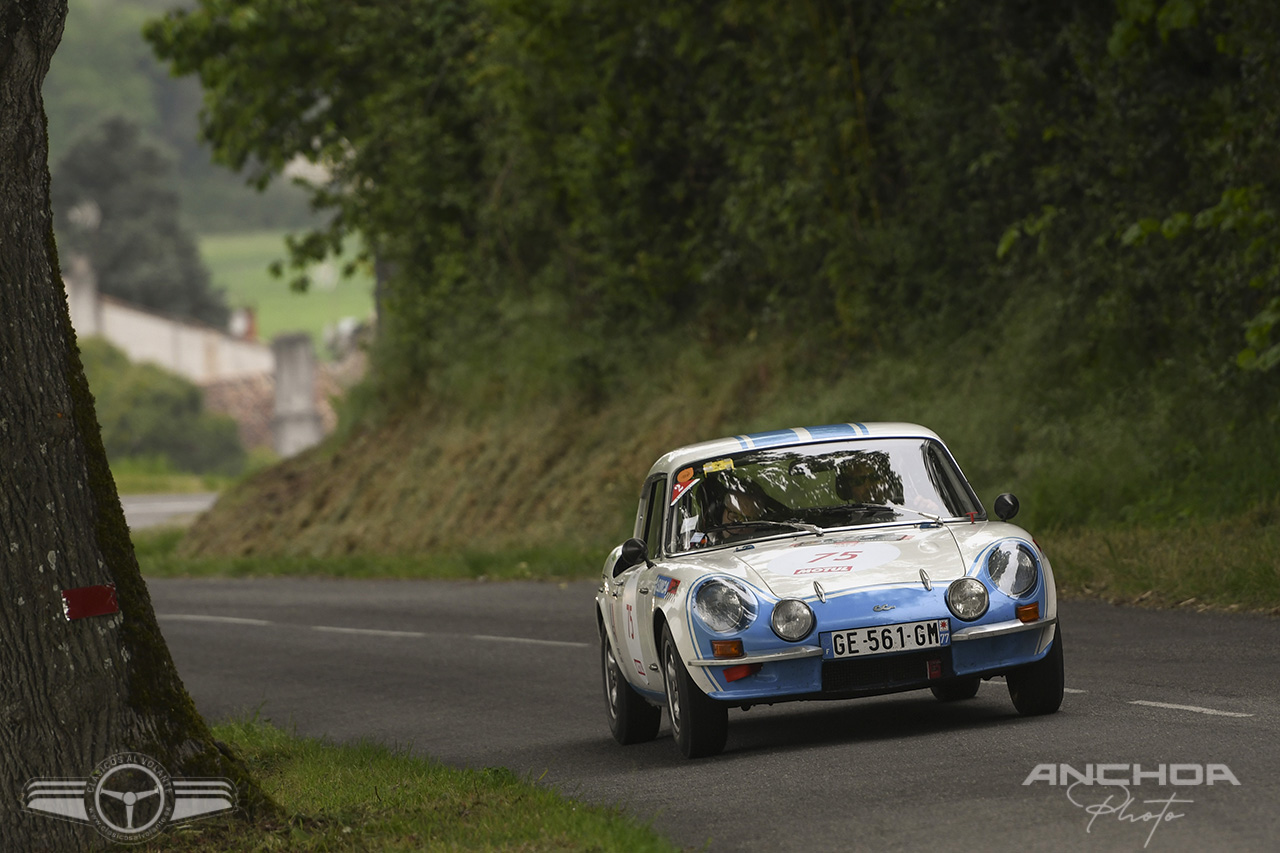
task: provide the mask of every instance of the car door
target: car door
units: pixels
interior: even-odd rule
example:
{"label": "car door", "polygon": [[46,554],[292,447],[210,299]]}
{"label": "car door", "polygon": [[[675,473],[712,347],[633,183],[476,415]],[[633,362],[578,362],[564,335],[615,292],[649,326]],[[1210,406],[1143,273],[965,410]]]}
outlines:
{"label": "car door", "polygon": [[[628,569],[620,579],[623,585],[621,595],[614,599],[614,616],[615,634],[625,647],[625,659],[618,662],[628,671],[636,686],[649,687],[657,675],[650,665],[656,666],[655,643],[652,637],[653,607],[652,592],[656,571],[643,562]],[[646,482],[642,495],[641,512],[637,519],[635,534],[646,541],[650,558],[658,556],[661,545],[660,531],[664,504],[666,480],[665,476],[657,476]]]}

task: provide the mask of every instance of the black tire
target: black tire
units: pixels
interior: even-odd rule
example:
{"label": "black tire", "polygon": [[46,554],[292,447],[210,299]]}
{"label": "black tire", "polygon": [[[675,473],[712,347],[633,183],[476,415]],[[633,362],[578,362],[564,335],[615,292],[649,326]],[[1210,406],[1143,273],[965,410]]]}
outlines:
{"label": "black tire", "polygon": [[630,686],[620,668],[611,647],[606,630],[601,626],[601,659],[604,691],[611,732],[618,743],[625,745],[650,741],[656,737],[661,721],[661,708],[650,704]]}
{"label": "black tire", "polygon": [[954,702],[973,698],[978,692],[981,680],[979,676],[963,678],[958,678],[930,688],[935,698],[942,702]]}
{"label": "black tire", "polygon": [[1054,642],[1048,652],[1040,661],[1007,673],[1006,678],[1010,696],[1017,711],[1025,716],[1055,713],[1061,705],[1064,691],[1064,671],[1061,628],[1056,626]]}
{"label": "black tire", "polygon": [[727,739],[728,706],[708,697],[692,680],[681,658],[669,628],[664,626],[662,645],[662,670],[667,699],[667,708],[675,741],[686,758],[696,758],[719,754],[723,749]]}

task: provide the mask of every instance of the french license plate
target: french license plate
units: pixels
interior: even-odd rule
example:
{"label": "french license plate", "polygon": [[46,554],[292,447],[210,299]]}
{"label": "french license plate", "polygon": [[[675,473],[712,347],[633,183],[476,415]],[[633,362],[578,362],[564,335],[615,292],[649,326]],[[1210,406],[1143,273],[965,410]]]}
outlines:
{"label": "french license plate", "polygon": [[873,655],[945,646],[950,644],[949,619],[940,619],[908,623],[835,631],[825,637],[824,648],[826,658],[839,658]]}

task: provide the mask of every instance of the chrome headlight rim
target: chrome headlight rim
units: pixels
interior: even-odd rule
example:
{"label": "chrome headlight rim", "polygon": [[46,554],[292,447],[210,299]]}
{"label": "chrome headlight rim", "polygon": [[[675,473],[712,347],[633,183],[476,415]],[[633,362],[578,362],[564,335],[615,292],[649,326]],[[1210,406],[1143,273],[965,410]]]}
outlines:
{"label": "chrome headlight rim", "polygon": [[949,585],[946,595],[946,602],[949,609],[954,616],[962,621],[973,622],[986,614],[990,605],[990,596],[985,584],[973,577],[965,577],[956,580]]}
{"label": "chrome headlight rim", "polygon": [[799,642],[811,635],[816,627],[816,618],[810,606],[802,600],[793,598],[779,600],[774,606],[770,619],[770,627],[777,636],[787,642]]}
{"label": "chrome headlight rim", "polygon": [[754,620],[759,607],[755,595],[743,585],[729,578],[713,577],[699,584],[692,594],[690,604],[691,610],[698,623],[710,633],[722,635],[738,633],[746,629]]}

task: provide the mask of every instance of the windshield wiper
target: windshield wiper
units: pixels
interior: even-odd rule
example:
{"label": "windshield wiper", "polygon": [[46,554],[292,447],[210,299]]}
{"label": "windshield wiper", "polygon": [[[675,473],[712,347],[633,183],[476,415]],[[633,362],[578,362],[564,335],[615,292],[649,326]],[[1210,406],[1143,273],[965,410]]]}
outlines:
{"label": "windshield wiper", "polygon": [[851,503],[842,505],[830,507],[824,507],[823,511],[837,511],[850,510],[867,514],[896,513],[898,508],[886,505],[866,503]]}
{"label": "windshield wiper", "polygon": [[891,506],[879,504],[859,503],[853,503],[832,507],[824,508],[828,510],[849,510],[871,515],[886,513],[893,513],[908,512],[935,523],[942,524],[944,520],[939,516],[913,508],[904,506]]}
{"label": "windshield wiper", "polygon": [[816,525],[796,520],[779,521],[775,520],[745,520],[711,527],[702,532],[709,533],[723,531],[728,529],[758,527],[783,527],[802,530],[821,537],[826,532],[823,528]]}

